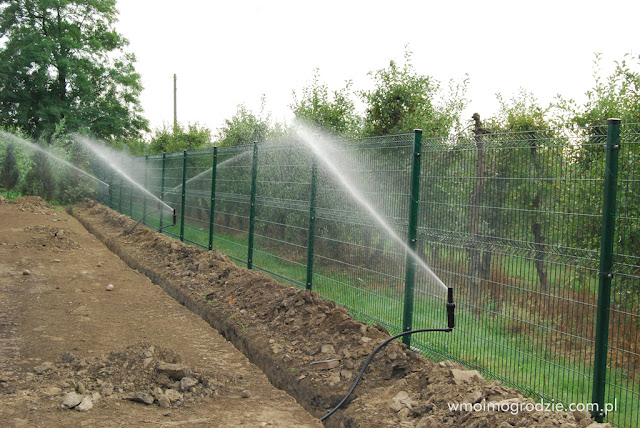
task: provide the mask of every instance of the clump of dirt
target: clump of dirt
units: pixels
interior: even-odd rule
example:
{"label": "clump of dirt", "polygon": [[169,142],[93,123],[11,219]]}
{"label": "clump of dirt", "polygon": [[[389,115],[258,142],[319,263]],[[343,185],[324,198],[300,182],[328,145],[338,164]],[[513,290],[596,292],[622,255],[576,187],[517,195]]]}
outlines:
{"label": "clump of dirt", "polygon": [[[381,325],[367,325],[354,319],[346,309],[322,298],[316,293],[281,284],[264,274],[238,267],[218,251],[206,251],[182,243],[141,226],[130,235],[126,235],[136,222],[99,204],[91,204],[82,209],[74,209],[74,215],[131,266],[146,274],[187,307],[202,316],[264,371],[274,385],[287,391],[314,415],[321,417],[338,403],[349,389],[362,365],[374,348],[390,336]],[[586,414],[556,413],[528,411],[517,412],[456,410],[449,408],[448,404],[497,402],[505,404],[529,402],[522,394],[495,381],[486,381],[477,372],[449,362],[435,363],[411,351],[402,342],[394,341],[381,351],[369,366],[360,384],[343,408],[326,420],[325,426],[386,426],[426,427],[437,426],[574,426],[591,421]]]}
{"label": "clump of dirt", "polygon": [[11,200],[3,199],[0,203],[6,203],[18,206],[18,210],[23,212],[27,212],[39,214],[52,214],[54,210],[53,210],[51,206],[40,197],[38,196],[28,196],[18,199],[20,200]]}
{"label": "clump of dirt", "polygon": [[32,238],[23,244],[24,247],[29,248],[35,248],[41,250],[51,250],[56,252],[70,250],[77,250],[83,247],[72,238],[77,233],[64,228],[54,228],[47,226],[39,225],[37,226],[30,226],[22,229],[21,231],[28,232],[34,232],[40,235]]}
{"label": "clump of dirt", "polygon": [[[156,346],[142,343],[127,347],[124,351],[113,352],[90,359],[79,358],[72,353],[66,352],[57,362],[44,362],[25,374],[12,380],[7,377],[0,379],[2,393],[14,393],[18,390],[33,389],[46,396],[59,396],[61,401],[73,396],[86,398],[93,404],[110,400],[129,400],[148,405],[156,405],[167,408],[184,406],[226,392],[228,385],[237,380],[225,374],[200,372],[181,363],[178,354],[171,350]],[[75,405],[63,405],[69,408],[75,408],[80,403],[76,401]]]}

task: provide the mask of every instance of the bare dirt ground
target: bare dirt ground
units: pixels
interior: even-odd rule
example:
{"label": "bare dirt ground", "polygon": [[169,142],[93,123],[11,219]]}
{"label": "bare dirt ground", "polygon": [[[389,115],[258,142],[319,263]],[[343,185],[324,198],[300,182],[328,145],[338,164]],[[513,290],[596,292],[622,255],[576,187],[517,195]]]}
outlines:
{"label": "bare dirt ground", "polygon": [[[203,320],[182,306],[146,277],[130,268],[63,210],[51,208],[36,197],[0,202],[0,422],[2,426],[204,426],[250,427],[269,426],[287,427],[296,426],[318,427],[322,425],[287,394],[271,385],[266,376],[241,353]],[[61,405],[66,395],[72,391],[85,400],[83,405],[69,409]],[[113,284],[113,290],[107,291],[108,284]]]}
{"label": "bare dirt ground", "polygon": [[[0,356],[0,418],[16,425],[112,425],[265,426],[316,426],[320,423],[302,410],[301,406],[318,419],[335,406],[348,390],[365,359],[389,334],[382,326],[368,326],[353,319],[346,310],[310,292],[283,285],[263,274],[237,267],[218,251],[207,252],[182,243],[141,226],[128,236],[136,222],[96,203],[73,208],[73,215],[114,253],[110,252],[66,213],[49,208],[34,198],[14,203],[0,203],[0,309],[2,350]],[[591,419],[585,413],[566,413],[450,410],[448,403],[531,403],[517,391],[450,362],[436,364],[408,350],[401,342],[393,342],[377,355],[346,405],[325,421],[328,427],[403,427],[407,428],[452,427],[591,427]],[[65,393],[74,392],[84,397],[96,398],[93,408],[85,413],[60,407]],[[214,327],[268,376],[270,383],[290,394],[273,388],[257,368],[252,365],[206,323]],[[165,292],[190,310],[182,308]]]}

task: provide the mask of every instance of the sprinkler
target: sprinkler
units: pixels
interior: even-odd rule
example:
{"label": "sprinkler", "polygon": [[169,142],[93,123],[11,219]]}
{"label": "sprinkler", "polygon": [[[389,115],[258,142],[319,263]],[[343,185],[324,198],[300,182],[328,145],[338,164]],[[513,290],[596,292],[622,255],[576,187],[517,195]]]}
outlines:
{"label": "sprinkler", "polygon": [[[136,223],[132,229],[127,232],[125,232],[125,236],[131,234],[140,223],[147,217],[151,214],[159,212],[163,211],[162,210],[162,205],[160,201],[158,204],[158,209],[147,213]],[[176,215],[176,211],[174,208],[172,211],[172,224],[161,227],[158,230],[158,232],[162,232],[164,228],[169,227],[175,226],[177,217]]]}
{"label": "sprinkler", "polygon": [[447,293],[447,302],[446,306],[447,310],[448,328],[452,330],[455,326],[455,318],[454,311],[456,306],[453,300],[453,288],[448,286]]}
{"label": "sprinkler", "polygon": [[[176,208],[172,209],[172,223],[168,225],[163,226],[158,229],[158,232],[162,232],[163,230],[164,229],[168,227],[176,226],[177,220]],[[159,201],[159,211],[161,210],[161,206]]]}
{"label": "sprinkler", "polygon": [[373,350],[365,362],[353,384],[349,391],[341,401],[330,411],[319,420],[323,421],[325,420],[334,413],[343,405],[354,390],[361,379],[366,369],[376,354],[389,343],[398,338],[415,333],[426,332],[444,332],[448,333],[452,331],[455,325],[455,318],[454,311],[456,306],[453,300],[453,288],[449,287],[447,289],[447,301],[446,305],[447,311],[447,318],[448,328],[442,328],[420,329],[408,331],[398,334],[386,340]]}

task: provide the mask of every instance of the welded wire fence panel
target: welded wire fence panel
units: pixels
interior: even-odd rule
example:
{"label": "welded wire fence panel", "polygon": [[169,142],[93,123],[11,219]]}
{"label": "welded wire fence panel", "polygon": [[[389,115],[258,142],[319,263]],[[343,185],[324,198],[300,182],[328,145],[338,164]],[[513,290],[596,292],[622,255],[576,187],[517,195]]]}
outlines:
{"label": "welded wire fence panel", "polygon": [[[163,182],[164,193],[162,199],[164,203],[176,210],[176,218],[180,219],[182,215],[182,188],[183,174],[184,152],[166,154],[164,162],[164,184]],[[166,234],[175,238],[180,238],[180,226],[179,221],[175,225],[171,225],[172,218],[166,213],[162,211],[162,217],[161,226]]]}
{"label": "welded wire fence panel", "polygon": [[[160,201],[162,193],[163,160],[162,155],[149,155],[144,161],[144,167],[145,175],[143,179],[146,188],[150,194],[143,195],[143,211],[146,217],[143,219],[144,224],[152,228],[157,229],[161,227],[161,214],[163,207]],[[164,215],[168,215],[168,212],[163,212]]]}
{"label": "welded wire fence panel", "polygon": [[[416,335],[411,345],[433,359],[453,359],[540,399],[570,403],[591,403],[594,389],[594,360],[602,230],[606,127],[518,132],[486,132],[454,138],[423,138],[420,159],[417,253],[427,264],[416,267],[413,306],[407,304],[407,249],[415,134],[336,142],[317,134],[309,134],[300,141],[218,148],[215,159],[213,150],[138,157],[130,167],[136,182],[145,182],[146,196],[105,167],[98,176],[112,187],[98,196],[113,208],[151,225],[179,238],[181,222],[172,227],[170,211],[158,210],[160,198],[183,219],[184,242],[221,250],[235,261],[266,272],[283,281],[309,288],[347,307],[357,318],[381,324],[394,333],[402,330],[405,311],[412,308],[413,328],[446,327],[444,288],[438,286],[433,274],[455,290],[457,307],[456,328],[451,334]],[[606,372],[606,400],[618,406],[606,419],[620,426],[640,426],[639,380],[634,373],[640,362],[638,343],[640,284],[640,125],[623,125],[620,149],[614,263]]]}
{"label": "welded wire fence panel", "polygon": [[309,199],[311,182],[311,161],[308,152],[298,144],[292,143],[272,143],[260,145],[258,156],[257,183],[254,253],[253,267],[269,273],[284,281],[304,286],[306,278],[307,247],[309,224]]}
{"label": "welded wire fence panel", "polygon": [[[348,307],[354,315],[372,322],[379,323],[392,331],[401,330],[404,287],[405,251],[398,241],[405,242],[407,233],[408,193],[413,135],[405,135],[387,139],[368,140],[337,145],[329,150],[330,161],[337,164],[341,177],[324,162],[319,162],[319,173],[317,187],[315,253],[313,289],[325,296]],[[372,216],[372,212],[378,213],[383,225]]]}
{"label": "welded wire fence panel", "polygon": [[253,145],[227,147],[219,148],[218,153],[216,191],[216,207],[214,219],[214,248],[219,249],[235,261],[247,265],[247,253],[250,205],[251,181]]}
{"label": "welded wire fence panel", "polygon": [[592,361],[598,276],[599,225],[601,221],[604,129],[583,130],[584,135],[555,131],[483,134],[448,142],[434,144],[430,153],[425,150],[421,220],[422,254],[438,275],[456,290],[459,327],[454,335],[430,338],[422,344],[427,352],[456,360],[522,389],[539,398],[582,403],[591,401]]}
{"label": "welded wire fence panel", "polygon": [[614,259],[609,330],[609,348],[607,373],[606,402],[617,404],[617,411],[611,414],[608,420],[618,425],[631,426],[635,427],[640,426],[640,387],[640,379],[634,374],[640,366],[640,308],[639,304],[640,300],[640,124],[630,124],[621,126],[621,131],[618,170],[618,178],[614,254]]}
{"label": "welded wire fence panel", "polygon": [[131,218],[139,221],[143,219],[144,214],[144,200],[147,195],[146,195],[144,183],[145,165],[145,157],[133,157],[128,159],[124,163],[128,168],[128,174],[131,179],[128,183],[129,191],[129,198],[127,202],[127,206],[126,211]]}
{"label": "welded wire fence panel", "polygon": [[[209,237],[210,214],[213,159],[213,150],[205,150],[207,151],[187,152],[185,183],[185,190],[184,241],[201,247],[208,248]],[[182,184],[178,187],[182,190]]]}

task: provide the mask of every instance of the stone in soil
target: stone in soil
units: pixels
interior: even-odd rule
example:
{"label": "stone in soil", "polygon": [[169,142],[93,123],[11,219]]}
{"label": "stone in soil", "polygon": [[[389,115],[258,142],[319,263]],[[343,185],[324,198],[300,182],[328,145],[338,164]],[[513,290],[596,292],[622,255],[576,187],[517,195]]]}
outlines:
{"label": "stone in soil", "polygon": [[62,406],[63,406],[70,409],[75,407],[79,405],[82,401],[83,397],[75,392],[71,392],[67,394],[66,394],[64,398],[63,397]]}
{"label": "stone in soil", "polygon": [[79,411],[84,412],[88,411],[93,408],[93,404],[91,399],[89,397],[85,396],[82,400],[79,405],[75,407],[75,410]]}
{"label": "stone in soil", "polygon": [[477,370],[468,370],[452,369],[451,372],[453,376],[454,380],[458,385],[474,381],[477,382],[485,382],[484,378],[481,376]]}
{"label": "stone in soil", "polygon": [[173,389],[169,389],[165,391],[165,395],[170,401],[172,403],[183,400],[183,394]]}
{"label": "stone in soil", "polygon": [[35,367],[34,370],[38,375],[44,374],[47,371],[51,370],[54,366],[55,365],[51,362],[45,362],[40,365]]}
{"label": "stone in soil", "polygon": [[190,377],[185,377],[181,379],[180,384],[180,390],[183,391],[189,390],[189,388],[193,387],[198,384],[198,380],[195,379]]}
{"label": "stone in soil", "polygon": [[159,363],[156,368],[157,371],[165,374],[171,378],[176,380],[180,380],[187,375],[186,369],[183,365],[177,364]]}
{"label": "stone in soil", "polygon": [[163,393],[157,398],[158,404],[161,408],[167,408],[171,407],[171,401],[167,396],[167,395]]}
{"label": "stone in soil", "polygon": [[149,405],[153,404],[155,400],[154,397],[149,394],[141,392],[137,392],[132,395],[132,396],[126,398],[131,401],[138,402],[148,405]]}

